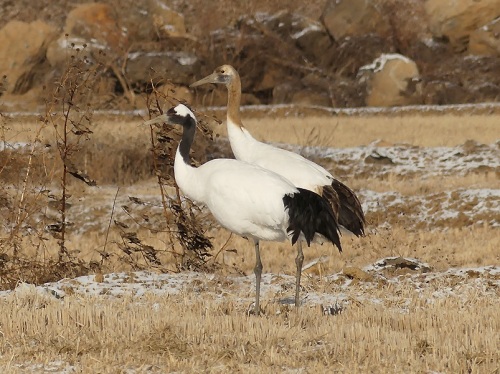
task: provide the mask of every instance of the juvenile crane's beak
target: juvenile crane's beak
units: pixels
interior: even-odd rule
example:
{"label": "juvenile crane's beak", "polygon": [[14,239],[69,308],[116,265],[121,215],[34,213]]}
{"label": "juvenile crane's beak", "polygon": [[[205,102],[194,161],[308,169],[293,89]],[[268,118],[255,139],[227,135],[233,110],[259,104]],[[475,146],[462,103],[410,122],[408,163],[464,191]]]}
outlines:
{"label": "juvenile crane's beak", "polygon": [[199,86],[204,84],[213,83],[220,83],[218,75],[215,73],[213,73],[195,82],[190,85],[191,88]]}
{"label": "juvenile crane's beak", "polygon": [[165,113],[152,119],[144,122],[143,125],[152,125],[164,123],[170,123],[170,119],[167,113]]}

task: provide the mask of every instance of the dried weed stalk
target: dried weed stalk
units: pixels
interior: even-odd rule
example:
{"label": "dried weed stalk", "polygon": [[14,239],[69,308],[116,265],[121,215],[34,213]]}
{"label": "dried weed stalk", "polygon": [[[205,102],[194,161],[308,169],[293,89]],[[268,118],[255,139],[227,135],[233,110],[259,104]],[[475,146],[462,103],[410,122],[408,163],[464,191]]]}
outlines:
{"label": "dried weed stalk", "polygon": [[0,254],[2,258],[2,268],[19,261],[22,249],[28,247],[35,248],[38,254],[39,249],[45,248],[44,225],[46,221],[42,212],[48,190],[47,186],[50,182],[53,172],[45,163],[45,155],[41,139],[41,134],[45,127],[45,124],[37,128],[33,140],[27,144],[11,142],[7,135],[10,131],[8,118],[0,115],[0,134],[1,138],[0,157],[0,207]]}
{"label": "dried weed stalk", "polygon": [[[212,222],[203,211],[187,198],[182,197],[173,177],[173,163],[175,152],[180,136],[180,130],[170,126],[164,125],[157,129],[151,127],[151,141],[153,157],[153,164],[162,200],[163,212],[168,229],[171,234],[169,245],[178,260],[176,265],[179,270],[185,269],[208,270],[207,260],[211,256],[209,252],[212,248],[212,244],[207,234]],[[162,108],[178,104],[178,100],[169,94],[175,95],[175,90],[159,91],[151,81],[152,93],[149,97],[147,104],[150,116],[155,116],[163,113]],[[199,131],[197,140],[200,151],[193,154],[193,163],[198,165],[206,161],[206,147],[200,147],[201,143],[206,143],[207,139],[212,142],[212,132],[207,122],[200,120],[198,126]],[[175,187],[175,196],[169,195],[166,190],[167,186]],[[174,238],[181,246],[180,252],[175,251]]]}
{"label": "dried weed stalk", "polygon": [[[33,137],[28,144],[18,144],[10,140],[7,135],[10,131],[8,119],[2,115],[0,122],[1,149],[0,178],[0,217],[2,224],[0,228],[0,288],[13,288],[20,281],[38,283],[86,273],[90,268],[83,261],[70,257],[66,245],[68,228],[71,224],[67,219],[67,210],[69,206],[69,174],[89,185],[95,185],[94,181],[72,163],[72,156],[77,152],[82,139],[87,139],[92,132],[90,128],[92,110],[89,102],[93,82],[100,71],[99,65],[91,62],[84,56],[82,51],[74,50],[74,54],[68,64],[55,89],[48,98],[45,115],[41,117]],[[60,162],[51,161],[50,144],[43,141],[42,135],[51,125],[55,130],[55,139]],[[51,238],[46,236],[48,232],[58,240],[59,249],[57,258],[52,258],[50,248]],[[61,174],[61,194],[51,194],[53,182]],[[58,218],[54,221],[48,216],[49,208],[55,208],[58,212]],[[63,171],[56,170],[60,164]]]}
{"label": "dried weed stalk", "polygon": [[45,126],[50,124],[54,128],[57,147],[62,164],[61,191],[60,197],[55,199],[58,206],[59,218],[57,222],[48,226],[50,233],[58,240],[59,250],[58,257],[59,261],[71,258],[66,246],[67,229],[71,224],[67,219],[68,200],[72,197],[69,191],[69,175],[91,186],[95,186],[96,182],[89,177],[84,171],[79,170],[71,158],[79,151],[83,140],[88,140],[92,132],[92,116],[93,110],[91,104],[93,86],[104,69],[101,65],[89,59],[85,54],[85,44],[83,49],[75,48],[68,63],[67,67],[47,104],[45,116],[42,120]]}

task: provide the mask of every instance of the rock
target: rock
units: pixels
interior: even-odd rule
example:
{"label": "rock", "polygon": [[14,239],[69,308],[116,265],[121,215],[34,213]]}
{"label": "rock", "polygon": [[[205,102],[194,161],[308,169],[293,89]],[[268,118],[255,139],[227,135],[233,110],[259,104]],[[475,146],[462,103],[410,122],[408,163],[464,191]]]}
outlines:
{"label": "rock", "polygon": [[282,104],[291,102],[294,94],[298,91],[303,88],[300,82],[294,81],[285,81],[278,84],[273,88],[272,95],[272,104]]}
{"label": "rock", "polygon": [[126,68],[126,75],[130,83],[137,86],[144,85],[148,85],[151,79],[154,81],[163,81],[168,80],[175,85],[182,85],[187,86],[194,81],[195,73],[199,71],[200,63],[197,57],[193,54],[189,52],[178,52],[174,51],[156,52],[140,52],[135,52],[129,53]]}
{"label": "rock", "polygon": [[[381,2],[384,14],[390,15],[390,22],[394,39],[398,46],[399,51],[407,52],[414,49],[415,44],[432,39],[432,34],[429,29],[427,19],[428,18],[424,8],[425,1],[419,0],[391,0]],[[417,57],[418,53],[413,55]]]}
{"label": "rock", "polygon": [[423,88],[422,97],[423,95],[425,105],[445,105],[459,103],[466,103],[470,101],[470,93],[467,88],[459,85],[453,82],[449,82],[441,80],[434,80],[427,82]]}
{"label": "rock", "polygon": [[253,88],[256,91],[263,91],[272,89],[282,82],[286,80],[286,72],[284,69],[280,69],[274,65],[268,64],[268,68],[264,69],[262,77],[259,81]]}
{"label": "rock", "polygon": [[208,89],[200,87],[196,89],[195,101],[196,105],[205,106],[203,107],[214,106],[227,106],[227,89],[218,89],[215,87]]}
{"label": "rock", "polygon": [[328,0],[321,16],[322,21],[331,36],[337,40],[347,36],[362,36],[368,34],[375,34],[382,37],[388,37],[391,32],[390,24],[387,19],[378,7],[379,2],[372,0]]}
{"label": "rock", "polygon": [[73,43],[76,48],[82,48],[85,43],[87,53],[96,53],[100,50],[117,54],[126,49],[128,41],[125,34],[119,25],[119,21],[113,8],[111,5],[100,3],[88,3],[79,5],[68,14],[64,28],[63,34],[54,42],[49,47],[47,53],[47,58],[52,66],[59,66],[66,61],[68,54],[68,50]]}
{"label": "rock", "polygon": [[458,56],[444,60],[440,60],[441,64],[434,64],[432,72],[428,72],[427,79],[423,80],[422,95],[425,104],[435,104],[440,105],[466,103],[478,103],[497,100],[500,94],[500,59],[497,57],[466,55],[462,57]]}
{"label": "rock", "polygon": [[421,88],[419,82],[419,73],[418,68],[415,62],[404,56],[397,54],[385,54],[374,60],[372,64],[361,67],[358,75],[361,81],[367,81],[367,90],[366,105],[371,106],[393,106],[413,104],[420,100],[420,94]]}
{"label": "rock", "polygon": [[148,9],[152,19],[155,30],[159,37],[183,37],[188,36],[185,25],[184,16],[179,13],[174,11],[161,0],[148,0]]}
{"label": "rock", "polygon": [[261,105],[262,103],[254,94],[250,93],[242,93],[241,102],[242,105]]}
{"label": "rock", "polygon": [[42,84],[34,84],[32,88],[21,94],[9,93],[5,93],[1,96],[0,105],[0,112],[5,111],[37,112],[43,112],[46,107],[46,98],[51,94],[46,92],[48,91],[44,89]]}
{"label": "rock", "polygon": [[197,39],[187,32],[185,22],[184,15],[175,11],[166,4],[170,2],[163,0],[144,0],[139,6],[132,9],[119,9],[120,22],[127,31],[128,38],[137,42],[144,42],[159,41],[167,39],[178,38],[193,40]]}
{"label": "rock", "polygon": [[17,21],[10,21],[0,31],[0,71],[2,76],[6,74],[6,83],[3,89],[6,93],[22,94],[28,91],[34,84],[38,83],[36,77],[40,69],[43,70],[47,46],[56,36],[57,31],[55,27],[40,21],[36,21],[32,23],[28,23]]}
{"label": "rock", "polygon": [[343,274],[347,277],[355,280],[367,282],[372,280],[373,276],[357,267],[344,267],[342,271]]}
{"label": "rock", "polygon": [[67,15],[64,31],[71,36],[78,36],[88,40],[95,39],[104,44],[114,51],[124,47],[126,43],[126,37],[119,25],[119,20],[112,6],[104,3],[89,3],[79,5]]}
{"label": "rock", "polygon": [[[373,268],[378,272],[383,271],[383,270],[392,272],[396,271],[400,274],[408,272],[417,272],[424,273],[428,272],[432,270],[428,264],[416,259],[400,257],[389,257],[380,260],[373,264]],[[406,270],[402,272],[401,270]]]}
{"label": "rock", "polygon": [[424,5],[428,17],[430,31],[437,37],[447,37],[457,51],[462,51],[466,49],[468,44],[470,34],[475,30],[500,16],[500,0],[427,0]]}
{"label": "rock", "polygon": [[[214,87],[213,89],[209,90],[198,89],[197,91],[196,100],[189,102],[194,104],[199,105],[206,107],[210,106],[223,107],[227,106],[227,91],[219,87]],[[256,96],[250,93],[244,93],[243,91],[241,98],[241,105],[261,105],[262,103]]]}
{"label": "rock", "polygon": [[324,52],[332,49],[332,41],[325,27],[319,22],[304,17],[300,21],[295,24],[301,27],[300,29],[290,36],[295,40],[297,46],[301,49],[306,57],[311,60],[316,61],[317,64],[325,66],[327,53]]}
{"label": "rock", "polygon": [[[297,57],[303,59],[304,57],[322,64],[325,59],[325,50],[332,47],[331,39],[325,28],[319,21],[284,10],[274,14],[258,13],[253,17],[242,17],[239,24],[240,29],[245,29],[235,43],[252,45],[256,41],[260,41],[254,50],[246,52],[250,55],[268,55],[272,57],[269,63],[265,63],[261,75],[253,87],[257,92],[272,89],[277,85],[288,79],[290,73],[286,67],[286,61],[282,61],[282,56],[286,55],[292,60]],[[249,35],[247,29],[252,30],[252,35]]]}
{"label": "rock", "polygon": [[307,58],[316,61],[322,65],[325,55],[325,51],[332,47],[332,42],[327,30],[321,22],[295,13],[281,12],[274,19],[274,23],[272,29],[284,37],[292,39],[297,47],[302,51]]}
{"label": "rock", "polygon": [[374,151],[364,159],[364,162],[368,164],[389,165],[394,165],[393,161],[390,157],[383,155],[376,151]]}
{"label": "rock", "polygon": [[470,34],[469,46],[468,47],[468,52],[475,55],[496,56],[500,56],[500,18],[498,18],[493,21],[477,29]]}
{"label": "rock", "polygon": [[306,106],[317,106],[330,107],[332,103],[328,95],[325,93],[309,89],[306,89],[295,92],[292,97],[292,103],[297,105]]}
{"label": "rock", "polygon": [[188,87],[182,86],[177,86],[169,82],[167,83],[159,87],[158,86],[158,91],[168,97],[172,97],[181,102],[185,102],[189,104],[193,102],[193,95],[191,91]]}
{"label": "rock", "polygon": [[0,96],[4,94],[7,90],[7,83],[8,85],[7,79],[7,75],[4,74],[1,78],[0,85]]}

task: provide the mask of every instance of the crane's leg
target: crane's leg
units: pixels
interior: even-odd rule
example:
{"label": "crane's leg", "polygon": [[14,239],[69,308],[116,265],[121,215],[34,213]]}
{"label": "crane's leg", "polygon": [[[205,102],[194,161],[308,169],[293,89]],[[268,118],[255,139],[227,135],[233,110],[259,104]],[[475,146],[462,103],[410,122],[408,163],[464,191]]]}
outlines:
{"label": "crane's leg", "polygon": [[255,316],[260,314],[260,288],[262,269],[263,268],[260,256],[259,241],[255,239],[255,249],[256,261],[254,271],[256,279],[256,295],[254,312]]}
{"label": "crane's leg", "polygon": [[300,300],[299,296],[300,290],[300,284],[302,268],[304,257],[302,249],[302,242],[299,240],[297,243],[297,256],[295,260],[297,269],[296,276],[296,284],[295,301],[295,305],[297,308],[300,304]]}

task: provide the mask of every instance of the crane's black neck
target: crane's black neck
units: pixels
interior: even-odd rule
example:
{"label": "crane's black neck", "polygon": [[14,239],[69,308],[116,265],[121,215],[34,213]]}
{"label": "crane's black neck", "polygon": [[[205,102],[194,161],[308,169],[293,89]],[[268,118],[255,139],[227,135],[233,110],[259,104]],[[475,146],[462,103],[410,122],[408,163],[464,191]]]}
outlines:
{"label": "crane's black neck", "polygon": [[179,146],[179,152],[182,157],[184,162],[188,165],[190,165],[190,151],[194,138],[196,127],[196,122],[191,116],[181,117],[179,116],[180,121],[178,123],[183,126],[183,131],[181,140]]}

